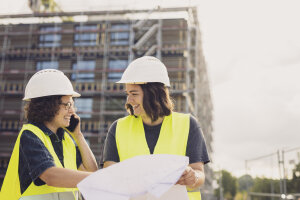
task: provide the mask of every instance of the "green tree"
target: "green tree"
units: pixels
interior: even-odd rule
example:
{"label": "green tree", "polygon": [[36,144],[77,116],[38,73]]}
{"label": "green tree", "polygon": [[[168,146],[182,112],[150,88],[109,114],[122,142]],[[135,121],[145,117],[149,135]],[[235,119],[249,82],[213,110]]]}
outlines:
{"label": "green tree", "polygon": [[[233,200],[236,194],[237,190],[237,178],[231,175],[231,173],[225,170],[222,170],[221,172],[221,176],[218,181],[220,187],[221,184],[223,191],[223,197],[227,199],[228,200]],[[219,198],[220,198],[220,188],[217,188],[215,191],[215,195]],[[221,183],[220,185],[220,181],[221,179]]]}
{"label": "green tree", "polygon": [[300,193],[300,163],[298,163],[293,170],[293,176],[291,180],[288,180],[287,185],[288,191],[286,192],[291,193]]}
{"label": "green tree", "polygon": [[248,190],[253,186],[254,182],[253,178],[249,175],[244,175],[239,178],[238,179],[238,190],[241,191],[246,191]]}
{"label": "green tree", "polygon": [[[256,178],[255,177],[253,186],[251,190],[252,192],[269,193],[280,193],[280,184],[279,180],[270,179],[266,178]],[[271,198],[269,197],[254,197],[251,199],[256,200],[268,200]]]}

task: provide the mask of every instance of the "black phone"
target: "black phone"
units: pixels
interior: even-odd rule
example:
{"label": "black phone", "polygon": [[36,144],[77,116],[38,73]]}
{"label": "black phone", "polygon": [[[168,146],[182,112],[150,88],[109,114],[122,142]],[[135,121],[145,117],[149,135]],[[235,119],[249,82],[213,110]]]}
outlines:
{"label": "black phone", "polygon": [[78,124],[79,122],[80,121],[73,116],[75,115],[72,115],[70,119],[70,125],[67,127],[65,128],[67,129],[71,132],[73,132]]}

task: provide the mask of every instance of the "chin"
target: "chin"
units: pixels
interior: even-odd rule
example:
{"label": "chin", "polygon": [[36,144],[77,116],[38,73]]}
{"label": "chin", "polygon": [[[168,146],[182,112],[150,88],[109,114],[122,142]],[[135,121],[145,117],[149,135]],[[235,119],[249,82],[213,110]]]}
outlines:
{"label": "chin", "polygon": [[138,112],[134,112],[135,117],[136,116],[140,116],[140,113]]}
{"label": "chin", "polygon": [[61,127],[64,128],[69,126],[71,124],[69,123],[65,123],[64,125],[63,123]]}
{"label": "chin", "polygon": [[141,112],[139,111],[134,111],[134,115],[139,116],[141,115]]}

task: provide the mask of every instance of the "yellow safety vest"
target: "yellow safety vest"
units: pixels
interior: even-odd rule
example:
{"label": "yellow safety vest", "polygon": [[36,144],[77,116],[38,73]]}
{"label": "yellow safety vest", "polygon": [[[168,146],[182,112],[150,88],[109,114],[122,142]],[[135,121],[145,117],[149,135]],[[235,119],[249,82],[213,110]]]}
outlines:
{"label": "yellow safety vest", "polygon": [[[171,115],[165,117],[162,124],[158,140],[156,145],[154,149],[154,154],[168,154],[179,155],[186,156],[186,149],[189,132],[190,120],[189,114],[185,114],[173,112]],[[150,155],[150,151],[146,139],[143,124],[141,117],[136,117],[131,115],[125,117],[118,120],[116,128],[116,143],[120,160],[121,161],[131,158],[138,155]],[[188,191],[188,195],[190,200],[201,200],[201,196],[200,191]]]}
{"label": "yellow safety vest", "polygon": [[[50,139],[44,132],[37,127],[31,124],[24,124],[19,134],[12,153],[9,164],[4,181],[2,187],[0,195],[0,200],[17,200],[24,196],[29,196],[47,194],[51,193],[68,192],[74,192],[79,190],[76,188],[61,188],[49,186],[47,184],[40,186],[36,186],[33,181],[23,194],[21,194],[20,187],[20,183],[18,171],[19,165],[19,147],[21,135],[22,135],[24,130],[28,130],[34,133],[44,144],[52,156],[54,160],[56,167],[64,168],[55,152]],[[62,142],[63,146],[64,164],[65,168],[77,170],[76,159],[76,148],[74,143],[70,135],[65,133],[64,137],[66,138]]]}

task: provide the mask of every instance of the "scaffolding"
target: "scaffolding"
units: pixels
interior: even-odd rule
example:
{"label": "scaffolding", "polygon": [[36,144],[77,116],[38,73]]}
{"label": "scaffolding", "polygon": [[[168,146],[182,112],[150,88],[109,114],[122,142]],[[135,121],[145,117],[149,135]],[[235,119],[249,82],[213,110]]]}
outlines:
{"label": "scaffolding", "polygon": [[[49,66],[63,71],[71,80],[75,89],[83,96],[74,102],[80,108],[78,112],[82,119],[81,128],[99,162],[101,159],[104,139],[111,123],[118,118],[127,115],[124,108],[125,96],[123,85],[115,84],[130,61],[141,56],[148,55],[155,56],[162,60],[165,64],[169,73],[171,84],[170,92],[175,102],[175,110],[180,112],[191,113],[199,120],[205,137],[209,153],[212,153],[212,104],[204,57],[201,47],[201,37],[197,17],[197,11],[196,7],[158,8],[148,10],[124,10],[54,13],[41,13],[10,15],[0,15],[0,21],[5,19],[32,18],[40,19],[58,17],[68,17],[83,16],[87,17],[87,21],[81,22],[74,21],[70,22],[51,23],[43,21],[36,23],[24,24],[20,23],[7,25],[0,25],[1,56],[0,83],[0,158],[6,167],[16,137],[23,122],[22,97],[28,79],[38,70]],[[212,194],[212,170],[206,165],[206,182],[203,191]],[[173,18],[156,15],[165,13],[175,13]],[[0,180],[5,175],[0,170]],[[176,15],[177,12],[184,13],[184,16]]]}

